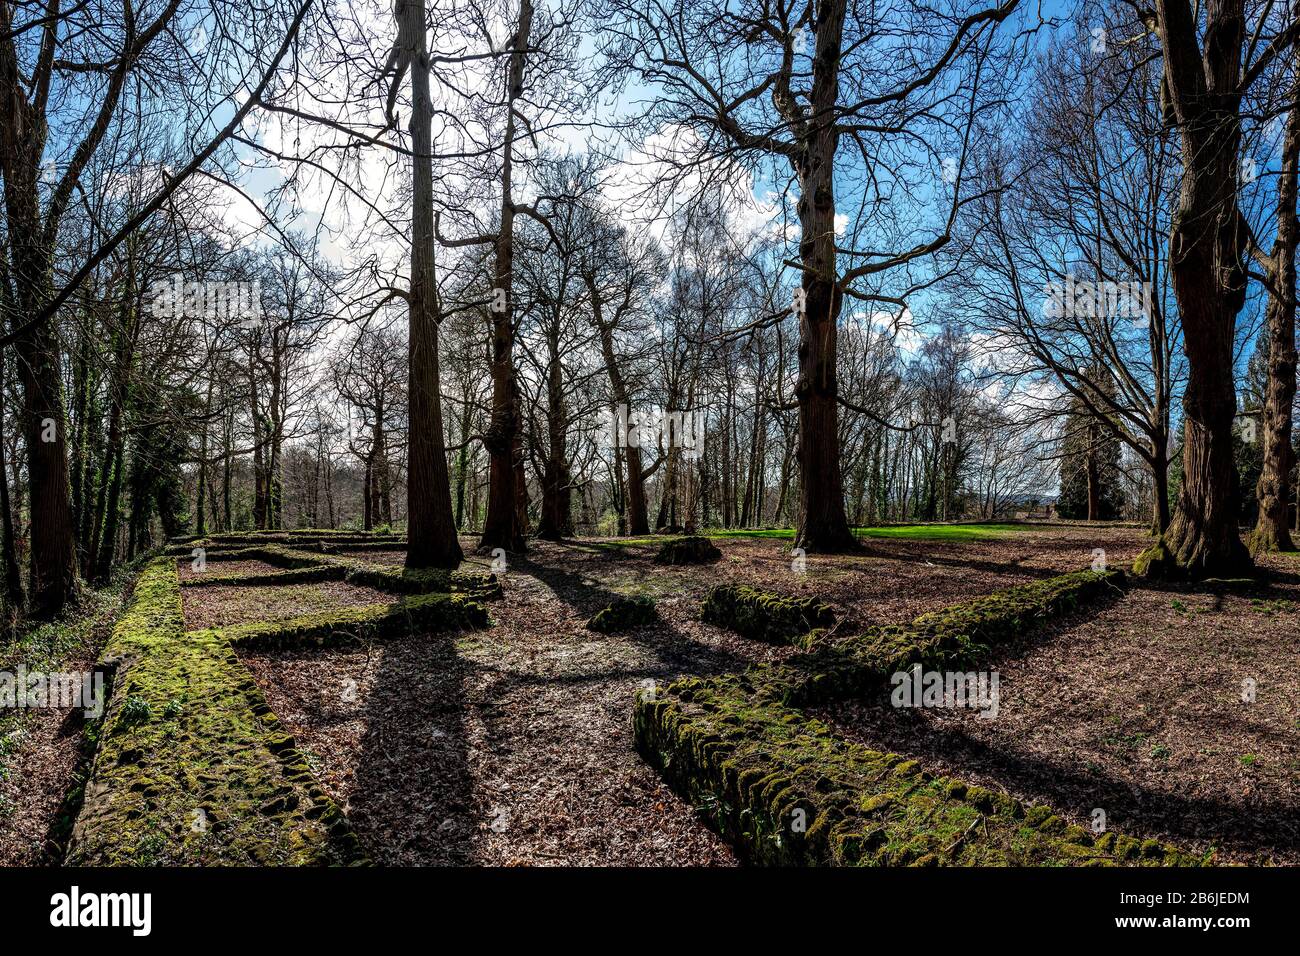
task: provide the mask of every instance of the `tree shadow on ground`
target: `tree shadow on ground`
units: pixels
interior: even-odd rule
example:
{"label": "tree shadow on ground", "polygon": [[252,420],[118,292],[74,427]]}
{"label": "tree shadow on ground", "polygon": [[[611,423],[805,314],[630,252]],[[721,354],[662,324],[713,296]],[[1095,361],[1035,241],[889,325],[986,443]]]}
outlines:
{"label": "tree shadow on ground", "polygon": [[[1010,575],[1021,576],[1032,579],[1045,579],[1065,573],[1058,569],[1033,567],[1016,562],[994,562],[965,557],[951,557],[929,554],[923,556],[883,554],[873,553],[869,556],[896,561],[917,564],[927,563],[941,567],[963,569],[998,575]],[[871,573],[869,568],[858,568],[861,573]]]}
{"label": "tree shadow on ground", "polygon": [[384,865],[466,865],[476,862],[484,824],[490,824],[475,804],[469,763],[465,687],[468,669],[455,650],[456,633],[423,635],[381,644],[379,669],[364,708],[366,730],[354,762],[355,778],[347,814],[366,852],[374,862]]}
{"label": "tree shadow on ground", "polygon": [[[663,683],[687,674],[696,675],[743,670],[752,661],[699,641],[661,616],[655,623],[610,635],[576,629],[571,645],[622,644],[636,650],[626,662],[611,662],[603,653],[556,674],[530,673],[528,661],[500,656],[469,658],[456,651],[458,634],[432,634],[378,644],[379,671],[365,705],[366,734],[352,764],[356,775],[347,813],[370,858],[383,865],[466,865],[483,861],[497,811],[476,791],[470,752],[470,720],[489,751],[520,746],[507,729],[510,709],[523,698],[537,696],[536,707],[564,707],[566,696],[607,692],[607,685],[626,686],[628,714],[635,686],[648,682]],[[512,555],[505,587],[539,586],[583,618],[625,595],[576,570],[560,567],[540,556]],[[546,727],[563,728],[566,717],[557,711]]]}
{"label": "tree shadow on ground", "polygon": [[1226,796],[1218,799],[1194,797],[1111,776],[1072,764],[1070,757],[1029,753],[1003,743],[992,744],[971,735],[962,725],[947,727],[931,724],[914,711],[894,708],[883,702],[864,706],[872,710],[870,745],[926,762],[940,760],[956,767],[955,776],[973,772],[995,779],[1009,791],[1088,821],[1096,808],[1104,810],[1107,827],[1135,837],[1157,836],[1174,844],[1194,842],[1202,846],[1217,846],[1250,856],[1284,852],[1293,857],[1300,848],[1300,800],[1235,801]]}
{"label": "tree shadow on ground", "polygon": [[582,616],[587,617],[621,597],[626,596],[581,571],[563,569],[547,563],[543,563],[528,555],[514,555],[510,562],[510,573],[518,573],[534,578],[550,589],[556,598]]}
{"label": "tree shadow on ground", "polygon": [[[703,675],[741,670],[751,665],[752,661],[728,651],[703,644],[682,631],[661,615],[654,623],[610,635],[580,630],[592,642],[619,640],[628,641],[651,652],[656,660],[653,665],[628,669],[614,669],[586,678],[562,678],[580,683],[584,680],[627,678],[660,679],[688,674]],[[511,573],[526,575],[542,583],[555,597],[584,619],[626,595],[582,572],[556,567],[527,556],[516,556],[511,563]],[[503,681],[503,688],[561,682],[552,678],[511,677]]]}
{"label": "tree shadow on ground", "polygon": [[[1070,751],[1035,751],[1018,738],[984,739],[969,728],[979,720],[940,717],[890,705],[889,689],[883,686],[880,694],[853,700],[852,717],[847,726],[842,701],[816,710],[833,725],[848,730],[872,748],[902,754],[925,765],[945,764],[953,776],[973,782],[989,781],[1022,798],[1049,806],[1087,822],[1097,808],[1104,810],[1108,827],[1132,836],[1157,837],[1170,843],[1219,847],[1241,856],[1264,858],[1280,853],[1293,863],[1300,852],[1300,797],[1276,796],[1235,799],[1228,793],[1214,797],[1191,795],[1143,781],[1121,778]],[[1124,593],[1117,588],[1011,644],[1001,646],[986,665],[995,668],[1059,637],[1118,602]],[[1280,740],[1285,730],[1251,723],[1248,712],[1227,717],[1263,739]],[[1097,722],[1099,734],[1109,725]],[[1222,732],[1232,724],[1215,727]]]}

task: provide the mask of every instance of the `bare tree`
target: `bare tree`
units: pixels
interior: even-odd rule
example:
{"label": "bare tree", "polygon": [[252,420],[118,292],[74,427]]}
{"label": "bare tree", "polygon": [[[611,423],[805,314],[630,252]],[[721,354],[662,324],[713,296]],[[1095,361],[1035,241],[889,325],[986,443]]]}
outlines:
{"label": "bare tree", "polygon": [[[126,106],[129,81],[156,82],[178,94],[199,92],[202,101],[209,97],[207,82],[187,82],[187,56],[169,41],[182,4],[179,0],[125,7],[111,19],[99,20],[105,9],[77,3],[66,9],[55,0],[16,21],[19,5],[0,2],[0,98],[7,106],[0,128],[0,169],[4,174],[6,227],[5,276],[10,285],[7,331],[0,344],[14,344],[24,397],[22,424],[28,447],[32,524],[31,597],[33,614],[48,616],[58,612],[75,590],[77,578],[76,544],[71,505],[61,357],[51,319],[89,274],[203,166],[246,118],[277,72],[312,0],[297,8],[259,80],[254,69],[239,77],[239,87],[253,91],[227,123],[161,182],[130,219],[103,237],[80,265],[63,270],[68,279],[56,289],[54,256],[62,223],[86,168]],[[84,115],[56,125],[56,134],[72,138],[51,143],[51,104],[84,104]],[[52,164],[56,175],[48,190],[41,185]]]}
{"label": "bare tree", "polygon": [[1296,255],[1300,240],[1300,221],[1297,217],[1297,168],[1300,164],[1300,59],[1293,47],[1291,52],[1292,72],[1281,150],[1281,162],[1276,189],[1276,238],[1268,255],[1255,247],[1255,256],[1264,270],[1262,280],[1269,294],[1266,314],[1268,379],[1262,408],[1263,466],[1256,490],[1259,506],[1258,522],[1249,539],[1251,553],[1294,550],[1289,528],[1290,476],[1297,462],[1292,443],[1292,411],[1296,394],[1297,357],[1295,335],[1296,291]]}
{"label": "bare tree", "polygon": [[1231,437],[1236,407],[1233,352],[1235,322],[1246,300],[1249,230],[1239,204],[1239,173],[1242,141],[1241,100],[1279,54],[1293,47],[1300,23],[1293,15],[1281,30],[1270,32],[1267,7],[1248,37],[1244,0],[1216,0],[1194,10],[1188,0],[1157,0],[1146,25],[1158,35],[1163,61],[1162,106],[1181,136],[1182,182],[1170,237],[1170,271],[1182,321],[1184,350],[1188,361],[1188,379],[1184,397],[1184,478],[1171,524],[1157,544],[1139,557],[1134,569],[1151,577],[1236,575],[1252,564],[1237,528],[1236,501],[1237,480]]}
{"label": "bare tree", "polygon": [[[951,115],[954,100],[947,85],[959,64],[978,64],[996,29],[1017,7],[1017,0],[967,12],[957,3],[942,12],[929,5],[914,18],[895,8],[851,5],[844,0],[747,2],[737,6],[681,0],[666,4],[636,0],[609,0],[613,66],[659,86],[663,91],[646,113],[649,129],[689,129],[691,136],[677,137],[675,155],[666,155],[677,181],[712,161],[750,162],[785,161],[797,187],[800,287],[794,310],[800,319],[799,374],[794,388],[799,412],[798,451],[801,496],[796,544],[808,551],[839,551],[858,546],[845,517],[839,445],[836,330],[845,295],[901,304],[906,294],[870,288],[887,273],[926,257],[948,243],[951,216],[905,248],[884,249],[889,203],[883,192],[861,194],[850,235],[866,240],[866,248],[842,247],[837,240],[836,168],[841,140],[848,141],[872,171],[875,183],[896,182],[898,170],[885,166],[904,141],[913,142],[932,119],[935,130],[968,127],[975,110],[970,98]],[[959,171],[966,141],[960,134],[951,161]],[[884,25],[886,15],[910,24],[902,32]],[[960,175],[955,175],[953,213],[960,193]]]}
{"label": "bare tree", "polygon": [[[410,397],[407,568],[457,567],[463,556],[453,518],[442,418],[436,325],[440,316],[434,259],[435,219],[433,204],[432,126],[433,108],[430,87],[430,67],[426,36],[426,14],[424,0],[399,0],[394,9],[398,27],[397,38],[389,63],[394,72],[393,87],[398,87],[405,71],[411,72],[411,114],[410,118],[412,201],[410,284],[406,294],[409,311],[409,393]],[[389,99],[391,120],[393,96]]]}

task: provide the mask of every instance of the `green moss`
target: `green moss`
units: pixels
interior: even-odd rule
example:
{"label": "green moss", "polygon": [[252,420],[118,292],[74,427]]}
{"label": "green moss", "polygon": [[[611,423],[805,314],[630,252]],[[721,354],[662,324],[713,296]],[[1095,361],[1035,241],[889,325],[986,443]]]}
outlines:
{"label": "green moss", "polygon": [[666,540],[654,557],[655,563],[670,565],[692,565],[714,563],[721,559],[721,551],[704,536],[685,536]]}
{"label": "green moss", "polygon": [[323,564],[317,564],[280,571],[239,574],[217,574],[206,572],[199,574],[184,583],[186,587],[222,586],[233,587],[258,587],[297,584],[343,579],[346,573],[345,569]]}
{"label": "green moss", "polygon": [[776,643],[791,643],[817,629],[833,628],[836,615],[830,606],[813,598],[792,598],[742,585],[722,585],[712,589],[703,605],[701,619],[705,622],[728,628],[750,638]]}
{"label": "green moss", "polygon": [[916,761],[850,743],[793,707],[831,702],[880,684],[892,673],[915,663],[977,661],[990,646],[1017,638],[1048,617],[1069,610],[1123,581],[1118,573],[1082,572],[996,593],[919,618],[906,628],[881,628],[847,638],[819,632],[810,651],[780,663],[711,678],[689,678],[636,695],[633,722],[637,751],[749,861],[762,864],[909,865],[1110,865],[1120,862],[1183,865],[1201,862],[1155,842],[1096,841],[1079,827],[1069,827],[1046,806],[1026,809],[1010,797],[952,779],[932,776]]}
{"label": "green moss", "polygon": [[[989,540],[1024,531],[1025,527],[1020,525],[999,523],[937,524],[889,525],[853,528],[853,532],[857,537],[935,541],[976,541]],[[760,538],[792,540],[796,535],[793,529],[710,529],[705,533],[711,538]]]}
{"label": "green moss", "polygon": [[111,678],[111,695],[102,723],[81,810],[72,829],[67,858],[69,865],[250,865],[354,863],[363,857],[344,816],[314,780],[303,759],[227,642],[212,633],[185,634],[175,561],[165,556],[149,563],[141,573],[128,609],[116,625],[100,663]]}
{"label": "green moss", "polygon": [[459,593],[483,602],[497,600],[503,592],[496,575],[473,571],[449,571],[444,568],[423,568],[415,571],[402,567],[389,567],[348,556],[342,551],[401,549],[405,542],[397,536],[359,535],[354,532],[260,532],[228,537],[217,536],[176,546],[168,551],[185,558],[198,546],[204,546],[209,562],[254,558],[287,570],[301,570],[299,575],[202,575],[186,581],[186,586],[217,584],[253,587],[265,584],[293,584],[305,581],[338,580],[396,594]]}
{"label": "green moss", "polygon": [[1143,864],[1186,865],[1199,862],[1153,841],[1136,852],[1094,844],[1080,828],[1068,828],[1047,807],[1024,810],[1012,799],[947,778],[931,776],[915,762],[838,739],[823,724],[776,703],[757,703],[748,675],[727,675],[715,678],[685,680],[654,693],[639,693],[633,713],[637,750],[751,863],[775,865],[1107,865],[1130,859]]}
{"label": "green moss", "polygon": [[1171,581],[1182,580],[1187,577],[1185,569],[1180,566],[1176,557],[1161,537],[1150,547],[1140,553],[1134,562],[1133,572],[1136,576],[1154,580],[1166,580]]}
{"label": "green moss", "polygon": [[390,604],[376,604],[326,611],[275,622],[257,622],[202,632],[191,632],[190,636],[200,640],[213,636],[242,648],[278,648],[308,645],[341,645],[400,635],[458,629],[482,628],[491,625],[488,613],[482,605],[463,595],[426,594],[412,596]]}
{"label": "green moss", "polygon": [[[283,544],[265,543],[256,545],[222,546],[213,545],[201,547],[205,564],[218,564],[229,561],[258,560],[282,570],[318,568],[327,564],[321,555],[295,549]],[[194,548],[186,548],[175,556],[181,561],[194,559]],[[206,570],[198,573],[209,574]]]}
{"label": "green moss", "polygon": [[652,599],[641,597],[636,598],[618,598],[591,617],[586,626],[590,630],[602,633],[616,633],[655,623],[658,619],[655,603]]}
{"label": "green moss", "polygon": [[1012,588],[918,617],[911,625],[877,627],[852,636],[829,632],[811,632],[806,643],[808,652],[760,669],[764,694],[791,706],[810,706],[872,692],[895,673],[918,663],[925,667],[942,669],[965,668],[985,658],[990,648],[1007,644],[1036,629],[1042,621],[1073,609],[1103,593],[1116,591],[1124,579],[1121,571],[1082,571]]}
{"label": "green moss", "polygon": [[201,547],[208,551],[219,551],[251,546],[260,546],[276,544],[318,549],[323,545],[334,546],[349,544],[384,544],[389,547],[400,547],[404,545],[404,538],[396,534],[323,529],[296,529],[288,531],[253,531],[212,534],[201,538],[193,536],[171,539],[165,553],[171,555],[189,554],[194,548]]}
{"label": "green moss", "polygon": [[381,566],[360,560],[343,557],[326,558],[346,570],[346,578],[349,582],[399,594],[418,594],[436,592],[462,593],[480,600],[491,600],[501,597],[501,584],[494,574],[455,570],[435,569],[410,570],[403,568]]}

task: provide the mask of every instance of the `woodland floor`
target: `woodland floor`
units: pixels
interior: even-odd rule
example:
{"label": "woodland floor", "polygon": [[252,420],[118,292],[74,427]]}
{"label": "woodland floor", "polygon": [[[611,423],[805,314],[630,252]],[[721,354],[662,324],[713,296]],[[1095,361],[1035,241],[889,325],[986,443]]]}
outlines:
{"label": "woodland floor", "polygon": [[[526,559],[513,561],[505,577],[505,599],[490,606],[496,626],[470,635],[407,638],[365,650],[266,653],[244,656],[275,711],[291,728],[325,786],[344,806],[371,857],[390,864],[733,865],[733,855],[634,753],[629,716],[633,691],[644,681],[731,670],[792,652],[748,640],[696,620],[707,589],[726,579],[749,582],[788,593],[816,594],[839,606],[849,626],[908,621],[922,612],[1018,583],[1090,565],[1099,546],[1113,563],[1132,559],[1143,542],[1135,529],[1044,528],[977,541],[872,540],[861,557],[809,558],[806,575],[793,572],[787,542],[764,537],[720,539],[724,560],[711,568],[664,568],[651,563],[655,543],[597,542],[533,543]],[[585,620],[619,594],[645,594],[657,599],[661,622],[620,636],[586,632]],[[365,559],[385,563],[401,561],[397,551],[367,553]]]}
{"label": "woodland floor", "polygon": [[[314,583],[253,587],[213,585],[184,589],[184,613],[186,630],[193,630],[262,621],[275,621],[317,612],[335,610],[352,606],[393,602],[393,596],[385,592],[340,581],[326,581]],[[261,573],[263,568],[252,568],[249,573]],[[238,573],[232,566],[230,573]]]}
{"label": "woodland floor", "polygon": [[[1221,863],[1300,865],[1300,698],[1295,691],[1300,662],[1300,558],[1275,556],[1264,562],[1273,574],[1269,584],[1244,590],[1131,589],[1096,613],[1065,618],[988,665],[1000,674],[1000,706],[996,719],[981,719],[973,710],[894,708],[888,692],[820,714],[841,734],[872,746],[919,759],[928,769],[999,789],[1025,801],[1048,803],[1073,822],[1088,825],[1095,808],[1104,810],[1108,827],[1204,852],[1214,847]],[[1242,699],[1253,680],[1254,701]]]}
{"label": "woodland floor", "polygon": [[[71,717],[71,712],[57,709],[32,709],[0,728],[0,822],[0,865],[23,866],[54,865],[60,861],[62,852],[58,835],[53,830],[66,792],[73,782],[83,759],[82,743],[84,723]],[[94,654],[83,652],[65,661],[63,668],[68,671],[87,670],[94,664]]]}
{"label": "woodland floor", "polygon": [[[792,570],[788,540],[763,535],[717,539],[725,557],[714,566],[675,568],[652,564],[657,541],[535,542],[504,574],[504,598],[489,605],[495,626],[472,634],[415,636],[362,648],[247,653],[243,655],[274,710],[295,736],[322,784],[344,807],[369,856],[380,864],[605,865],[735,865],[734,855],[632,750],[631,695],[642,682],[737,669],[792,653],[698,622],[700,601],[717,582],[743,581],[789,594],[816,595],[838,607],[846,628],[909,621],[921,613],[1022,582],[1090,566],[1099,547],[1113,567],[1130,562],[1145,542],[1139,528],[1043,526],[970,538],[871,538],[859,557],[808,557],[806,574]],[[1270,558],[1271,580],[1248,591],[1133,589],[1095,613],[1066,618],[995,663],[1001,677],[999,720],[983,720],[966,711],[896,711],[885,695],[822,714],[845,736],[921,759],[929,768],[1052,805],[1082,823],[1100,806],[1115,829],[1199,849],[1215,845],[1224,861],[1300,863],[1300,703],[1293,691],[1300,649],[1300,557]],[[18,740],[0,747],[0,864],[49,862],[48,831],[77,766],[77,735],[60,734],[61,714],[47,711],[27,718]],[[392,601],[392,595],[339,582],[263,587],[184,587],[187,628],[282,618],[334,607]],[[655,597],[660,620],[623,635],[585,631],[585,620],[619,594]],[[259,562],[222,563],[221,573],[270,571]],[[401,563],[396,549],[354,555],[381,564]],[[80,647],[65,666],[85,666],[95,654]],[[1256,701],[1241,703],[1242,681],[1255,680]]]}
{"label": "woodland floor", "polygon": [[[0,866],[34,866],[59,864],[71,821],[65,801],[85,770],[87,756],[86,723],[80,710],[33,708],[16,711],[0,711]],[[20,665],[34,671],[79,673],[91,670],[121,608],[122,588],[117,587],[86,593],[72,621],[41,626],[14,645],[0,649],[0,671],[15,673]]]}

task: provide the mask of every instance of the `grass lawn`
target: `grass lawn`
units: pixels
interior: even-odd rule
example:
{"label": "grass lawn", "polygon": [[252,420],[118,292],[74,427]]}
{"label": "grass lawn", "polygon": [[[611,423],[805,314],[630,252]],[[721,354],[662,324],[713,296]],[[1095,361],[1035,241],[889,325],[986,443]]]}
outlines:
{"label": "grass lawn", "polygon": [[[856,535],[862,538],[880,538],[925,541],[946,541],[963,542],[989,540],[1024,531],[1024,527],[1018,524],[924,524],[862,527],[854,529]],[[702,534],[713,539],[764,539],[793,540],[795,529],[706,529]],[[583,540],[579,546],[602,548],[661,544],[669,536],[652,535],[591,541]]]}
{"label": "grass lawn", "polygon": [[[921,540],[977,541],[1001,537],[1007,534],[1023,531],[1023,527],[1011,524],[919,524],[913,525],[862,527],[853,530],[858,537]],[[734,530],[714,529],[705,532],[710,538],[759,538],[794,539],[794,529],[746,530]]]}

